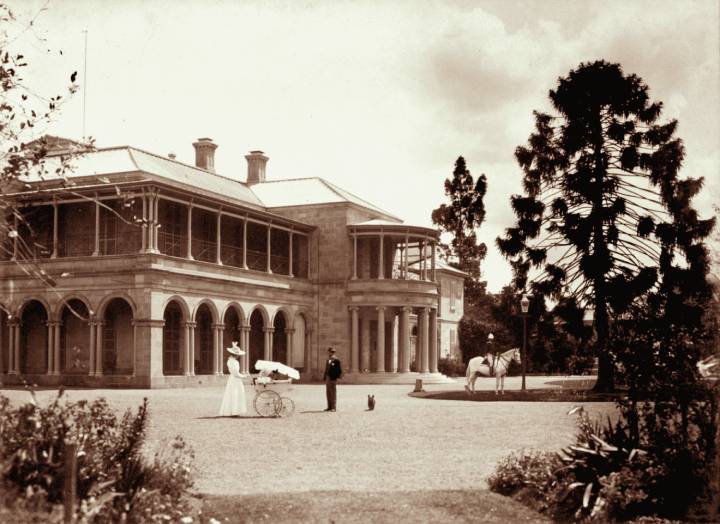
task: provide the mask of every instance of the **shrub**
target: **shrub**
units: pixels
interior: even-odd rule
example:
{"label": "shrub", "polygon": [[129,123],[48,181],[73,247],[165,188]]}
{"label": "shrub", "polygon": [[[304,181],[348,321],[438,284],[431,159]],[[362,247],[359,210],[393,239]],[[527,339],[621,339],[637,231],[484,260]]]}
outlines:
{"label": "shrub", "polygon": [[438,361],[438,371],[446,376],[451,377],[464,376],[466,371],[466,365],[460,360],[455,358],[449,357],[444,358],[440,358]]}
{"label": "shrub", "polygon": [[560,465],[559,459],[555,453],[535,451],[521,451],[510,455],[500,462],[488,480],[488,484],[491,490],[503,495],[513,495],[523,490],[533,499],[539,501],[550,488],[554,478],[554,473]]}
{"label": "shrub", "polygon": [[79,512],[87,522],[148,522],[177,520],[185,509],[184,495],[191,486],[190,466],[193,456],[182,439],[177,436],[170,446],[160,450],[150,462],[142,454],[148,417],[147,398],[134,414],[129,410],[121,417],[117,417],[104,399],[61,403],[62,390],[47,407],[39,407],[34,392],[30,391],[32,401],[16,408],[11,407],[7,398],[0,395],[0,482],[9,499],[17,497],[20,507],[50,511],[53,505],[62,502],[64,481],[64,462],[68,443],[76,443],[78,475],[77,495],[80,502]]}

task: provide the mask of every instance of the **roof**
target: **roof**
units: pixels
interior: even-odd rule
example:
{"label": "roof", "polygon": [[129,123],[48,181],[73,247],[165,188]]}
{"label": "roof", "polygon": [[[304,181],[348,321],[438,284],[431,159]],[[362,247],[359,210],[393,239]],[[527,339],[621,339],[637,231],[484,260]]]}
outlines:
{"label": "roof", "polygon": [[[71,160],[72,171],[67,174],[67,178],[78,178],[92,176],[115,178],[116,175],[137,172],[141,172],[193,191],[211,194],[233,199],[252,206],[262,207],[262,203],[246,184],[238,180],[229,178],[168,158],[160,156],[129,146],[96,149]],[[58,179],[54,171],[60,160],[56,158],[47,158],[46,163],[48,175],[41,178],[37,172],[23,181],[29,182]]]}
{"label": "roof", "polygon": [[468,275],[467,273],[463,271],[451,266],[445,261],[441,258],[439,256],[436,260],[436,270],[439,270],[458,275],[464,277]]}
{"label": "roof", "polygon": [[401,222],[401,220],[388,212],[342,189],[319,177],[301,178],[272,181],[267,181],[249,186],[262,203],[269,208],[336,203],[352,203],[374,211]]}

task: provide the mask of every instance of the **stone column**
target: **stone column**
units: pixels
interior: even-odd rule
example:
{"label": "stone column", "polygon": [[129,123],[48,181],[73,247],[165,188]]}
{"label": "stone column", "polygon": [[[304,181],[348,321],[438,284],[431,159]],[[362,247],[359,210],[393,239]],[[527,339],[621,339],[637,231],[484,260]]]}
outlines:
{"label": "stone column", "polygon": [[[47,327],[47,375],[55,375],[54,364],[54,324],[51,320],[46,323]],[[0,351],[0,373],[2,373],[2,351]]]}
{"label": "stone column", "polygon": [[398,318],[397,314],[393,311],[392,328],[392,335],[390,338],[391,343],[390,348],[390,371],[393,373],[397,373],[398,369]]}
{"label": "stone column", "polygon": [[378,313],[377,320],[377,361],[376,372],[385,372],[385,306],[380,306],[376,308]]}
{"label": "stone column", "polygon": [[96,348],[96,357],[95,361],[96,365],[96,376],[103,376],[103,333],[104,321],[97,321],[96,324],[97,339]]}
{"label": "stone column", "polygon": [[306,324],[305,336],[304,359],[304,372],[308,374],[308,376],[312,376],[311,367],[312,369],[312,360],[310,348],[311,348],[312,332]]}
{"label": "stone column", "polygon": [[54,325],[54,335],[53,339],[54,349],[53,353],[54,361],[54,366],[55,374],[59,375],[62,374],[61,350],[60,349],[61,335],[60,337],[61,327],[61,322],[55,320]]}
{"label": "stone column", "polygon": [[[133,376],[146,378],[149,383],[152,377],[163,377],[163,329],[165,322],[161,319],[137,318],[132,321],[134,334],[135,352],[134,369]],[[185,357],[181,349],[181,359]]]}
{"label": "stone column", "polygon": [[3,352],[7,352],[7,348],[3,347],[2,343],[3,339],[3,328],[4,330],[3,322],[6,317],[4,313],[0,312],[0,375],[4,374],[5,372],[4,364],[3,359]]}
{"label": "stone column", "polygon": [[13,234],[14,232],[13,241],[13,253],[10,261],[17,261],[18,247],[19,230],[18,225],[18,218],[17,214],[14,215],[14,219]]}
{"label": "stone column", "polygon": [[192,249],[192,216],[193,206],[191,202],[188,207],[187,220],[187,255],[186,255],[189,260],[193,260]]}
{"label": "stone column", "polygon": [[285,329],[286,339],[286,360],[287,360],[286,364],[291,367],[293,367],[293,335],[295,331],[294,329]]}
{"label": "stone column", "polygon": [[[88,323],[89,329],[89,367],[88,372],[89,376],[95,376],[96,372],[96,352],[95,350],[97,337],[96,336],[96,321],[92,317]],[[66,351],[68,349],[66,346]]]}
{"label": "stone column", "polygon": [[249,364],[249,336],[251,328],[249,324],[243,324],[240,329],[241,329],[241,341],[240,345],[242,350],[246,352],[242,356],[241,361],[243,373],[248,374],[250,373]]}
{"label": "stone column", "polygon": [[356,306],[350,306],[351,316],[351,354],[350,373],[356,373],[360,372],[359,363],[359,308]]}
{"label": "stone column", "polygon": [[438,373],[438,356],[437,333],[437,309],[433,308],[430,310],[429,325],[429,369],[430,373]]}
{"label": "stone column", "polygon": [[428,340],[429,336],[428,317],[428,308],[423,308],[420,310],[419,323],[419,334],[421,335],[420,354],[420,358],[418,364],[418,371],[422,373],[429,373],[429,357],[428,353],[429,347]]}
{"label": "stone column", "polygon": [[215,375],[222,375],[222,356],[223,352],[222,343],[222,334],[225,326],[221,323],[216,324],[212,324],[213,334],[213,371]]}
{"label": "stone column", "polygon": [[152,245],[154,253],[158,253],[158,242],[159,220],[159,193],[157,190],[154,197],[154,219],[152,231]]}
{"label": "stone column", "polygon": [[264,336],[264,360],[272,361],[272,344],[273,338],[274,328],[270,327],[263,328]]}
{"label": "stone column", "polygon": [[185,335],[183,356],[182,363],[182,371],[185,376],[194,376],[194,333],[196,325],[196,322],[185,322]]}
{"label": "stone column", "polygon": [[360,318],[361,340],[360,371],[363,372],[370,369],[370,320],[364,316]]}
{"label": "stone column", "polygon": [[405,305],[402,309],[400,327],[400,373],[410,373],[410,336],[409,317],[411,308]]}

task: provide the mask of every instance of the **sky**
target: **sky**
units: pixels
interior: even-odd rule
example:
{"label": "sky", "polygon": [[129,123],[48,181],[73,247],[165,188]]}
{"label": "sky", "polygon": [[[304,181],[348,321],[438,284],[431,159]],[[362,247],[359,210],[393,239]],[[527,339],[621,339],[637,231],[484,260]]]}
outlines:
{"label": "sky", "polygon": [[17,17],[14,44],[28,59],[25,81],[42,98],[65,93],[71,73],[77,70],[79,90],[65,103],[51,124],[39,131],[76,139],[92,135],[99,147],[130,145],[163,155],[175,152],[178,160],[194,164],[194,140],[210,136],[218,145],[214,162],[218,173],[245,181],[247,151],[259,149],[268,154],[267,180],[319,176],[415,225],[431,226],[431,211],[446,201],[442,182],[451,175],[456,157],[463,155],[473,175],[487,175],[486,218],[477,235],[489,248],[482,269],[490,291],[499,291],[511,278],[509,266],[495,247],[495,238],[515,222],[508,198],[521,192],[521,172],[514,158],[515,147],[525,144],[533,128],[533,110],[549,111],[548,91],[580,63],[603,59],[621,64],[625,72],[638,74],[649,86],[651,99],[664,102],[663,119],[677,119],[687,153],[681,176],[706,177],[706,187],[694,202],[704,216],[712,215],[712,203],[720,203],[720,5],[714,0],[595,1],[521,0],[441,1],[342,1],[104,0],[26,0],[10,3]]}

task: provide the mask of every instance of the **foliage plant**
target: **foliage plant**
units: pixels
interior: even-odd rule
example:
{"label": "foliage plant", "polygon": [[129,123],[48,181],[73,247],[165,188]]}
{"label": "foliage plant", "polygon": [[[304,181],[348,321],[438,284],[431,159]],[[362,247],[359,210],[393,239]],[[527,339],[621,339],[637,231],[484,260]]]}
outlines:
{"label": "foliage plant", "polygon": [[466,367],[462,360],[452,357],[444,357],[439,359],[438,360],[438,371],[443,374],[447,376],[452,377],[464,376],[466,371]]}
{"label": "foliage plant", "polygon": [[660,122],[662,103],[651,101],[648,87],[636,74],[625,75],[619,64],[600,61],[579,64],[548,93],[556,114],[535,112],[535,132],[529,136],[528,145],[516,148],[515,156],[524,173],[524,195],[516,195],[510,200],[518,221],[496,243],[512,264],[515,288],[541,296],[550,296],[571,308],[594,308],[595,347],[599,361],[597,391],[614,389],[612,356],[607,345],[611,319],[621,316],[634,301],[659,288],[671,298],[667,314],[697,320],[703,309],[691,306],[685,298],[706,293],[707,253],[702,243],[713,227],[714,219],[702,221],[690,203],[702,186],[703,178],[679,178],[678,173],[685,155],[682,140],[676,137],[677,121]]}
{"label": "foliage plant", "polygon": [[147,398],[134,414],[129,410],[119,417],[110,408],[105,399],[101,398],[94,401],[62,402],[62,391],[45,407],[39,406],[31,390],[32,401],[16,407],[12,406],[7,398],[0,395],[0,483],[7,502],[17,497],[16,505],[21,508],[50,511],[54,505],[62,503],[65,478],[64,466],[68,442],[77,445],[77,493],[79,504],[77,515],[88,522],[156,522],[180,519],[186,511],[185,495],[192,485],[191,470],[193,455],[179,436],[149,460],[143,453],[148,417]]}

